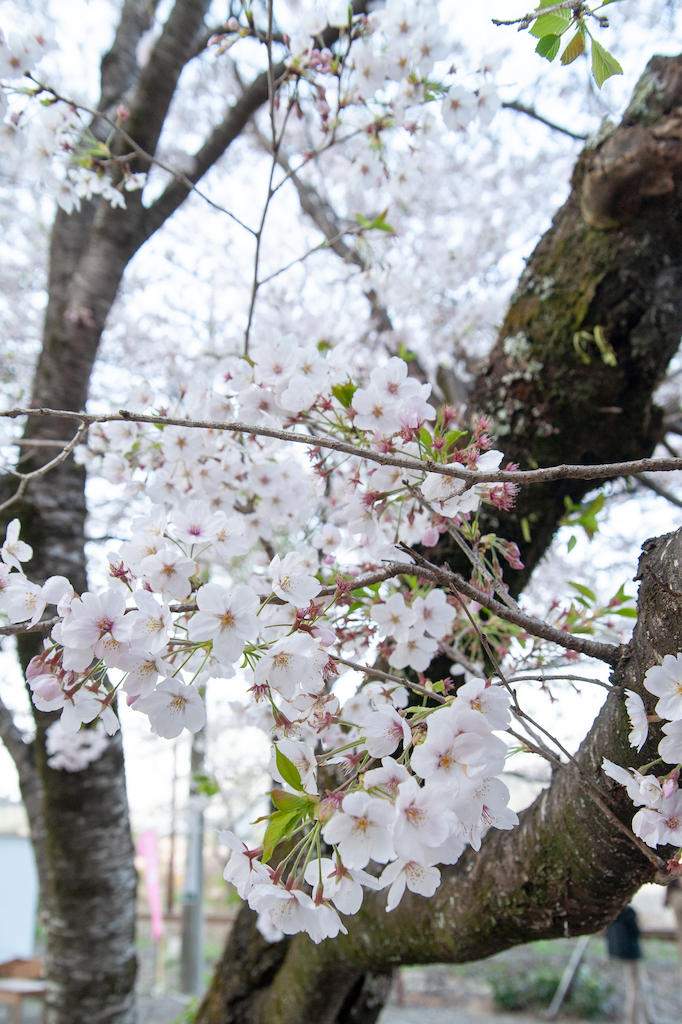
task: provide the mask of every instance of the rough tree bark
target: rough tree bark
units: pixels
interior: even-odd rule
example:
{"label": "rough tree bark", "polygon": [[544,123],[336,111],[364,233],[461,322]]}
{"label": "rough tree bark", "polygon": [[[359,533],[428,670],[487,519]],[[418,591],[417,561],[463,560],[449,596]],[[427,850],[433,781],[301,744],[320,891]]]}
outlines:
{"label": "rough tree bark", "polygon": [[[663,436],[662,412],[653,402],[653,393],[680,344],[682,319],[682,57],[651,59],[620,125],[586,145],[573,172],[571,194],[534,251],[521,278],[493,350],[470,395],[470,410],[491,416],[493,434],[507,458],[526,468],[564,463],[597,464],[647,457]],[[587,481],[565,480],[551,486],[529,487],[520,493],[514,511],[498,518],[488,517],[487,527],[518,543],[526,569],[509,577],[513,590],[520,591],[548,545],[565,508],[565,496],[577,503],[595,485]]]}
{"label": "rough tree bark", "polygon": [[[492,353],[476,383],[469,406],[472,412],[487,412],[507,458],[528,467],[566,462],[592,464],[649,456],[662,434],[661,416],[652,395],[679,343],[682,326],[682,117],[682,58],[653,58],[641,80],[620,126],[584,149],[574,171],[571,195],[528,262]],[[464,858],[431,901],[411,897],[387,918],[380,898],[368,901],[346,937],[315,946],[303,937],[269,946],[259,937],[249,908],[243,908],[196,1018],[197,1024],[372,1024],[386,995],[390,970],[398,964],[476,959],[521,941],[597,930],[654,870],[637,846],[596,806],[575,770],[568,768],[554,775],[551,786],[525,815],[518,831],[490,835],[480,856]],[[614,678],[617,685],[636,689],[655,655],[680,650],[679,565],[667,560],[680,549],[679,536],[656,547],[642,569],[669,581],[670,593],[643,583],[639,602],[640,622]],[[487,527],[518,543],[526,568],[512,579],[512,589],[518,594],[550,542],[565,508],[564,496],[578,502],[594,485],[573,480],[523,491],[512,514],[489,518]],[[590,780],[598,779],[601,756],[632,765],[633,758],[625,739],[621,694],[612,694],[580,751],[579,761]],[[615,792],[610,804],[623,821],[632,812]],[[438,556],[458,567],[459,555],[445,546]]]}

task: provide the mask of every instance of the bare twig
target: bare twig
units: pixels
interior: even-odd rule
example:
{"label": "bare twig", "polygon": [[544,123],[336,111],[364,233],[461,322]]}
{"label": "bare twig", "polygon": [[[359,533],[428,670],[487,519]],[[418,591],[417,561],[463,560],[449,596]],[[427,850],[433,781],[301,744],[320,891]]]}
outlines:
{"label": "bare twig", "polygon": [[573,674],[560,673],[548,675],[541,672],[537,673],[515,674],[509,677],[510,684],[524,681],[539,682],[544,685],[556,681],[582,682],[602,687],[610,691],[615,688],[610,684],[592,676],[585,676]]}
{"label": "bare twig", "polygon": [[403,567],[401,571],[416,573],[432,579],[456,594],[461,594],[478,603],[502,619],[519,626],[530,635],[543,639],[562,647],[613,665],[620,659],[621,646],[586,639],[553,627],[542,621],[519,611],[508,608],[483,591],[469,583],[446,566],[437,566],[418,556],[404,545],[398,545],[418,560],[418,567],[414,568]]}
{"label": "bare twig", "polygon": [[334,656],[332,657],[335,662],[346,666],[368,676],[377,678],[396,683],[404,686],[420,694],[433,700],[438,703],[443,704],[448,701],[445,697],[417,683],[413,682],[405,677],[385,672],[369,666],[365,666],[349,660]]}
{"label": "bare twig", "polygon": [[584,141],[588,138],[588,134],[575,132],[570,129],[555,122],[537,112],[535,109],[524,104],[519,101],[503,101],[501,107],[522,113],[554,130],[567,136],[575,140]]}
{"label": "bare twig", "polygon": [[497,26],[508,26],[517,25],[519,31],[525,30],[534,20],[540,16],[565,10],[569,10],[573,12],[573,17],[576,18],[584,14],[592,14],[585,3],[580,0],[562,0],[550,6],[535,9],[535,10],[522,16],[507,20],[495,19],[491,19],[493,24]]}
{"label": "bare twig", "polygon": [[65,444],[61,451],[52,459],[37,469],[27,473],[23,473],[15,470],[8,470],[13,476],[21,481],[15,494],[0,505],[0,512],[8,507],[21,497],[24,492],[29,481],[33,478],[47,474],[56,466],[66,460],[73,450],[85,435],[89,426],[82,421],[71,440]]}
{"label": "bare twig", "polygon": [[668,472],[682,470],[682,458],[648,458],[626,462],[590,465],[577,465],[565,464],[534,470],[520,470],[480,471],[467,469],[458,464],[443,464],[411,457],[380,453],[327,437],[232,421],[200,420],[140,413],[122,409],[116,413],[98,414],[41,408],[18,407],[0,411],[0,417],[17,418],[24,416],[48,416],[67,419],[74,419],[87,424],[122,421],[180,426],[192,429],[207,429],[274,438],[287,442],[302,444],[308,447],[329,449],[383,465],[390,465],[422,473],[432,473],[462,480],[470,484],[499,483],[537,484],[566,479],[606,480],[644,472]]}
{"label": "bare twig", "polygon": [[45,633],[50,631],[61,620],[58,616],[50,619],[40,621],[31,626],[25,626],[20,623],[9,626],[0,626],[0,635],[6,636],[17,635],[22,635],[28,633]]}
{"label": "bare twig", "polygon": [[637,474],[635,479],[645,487],[668,501],[678,507],[682,508],[682,500],[671,492],[646,476],[642,474]]}

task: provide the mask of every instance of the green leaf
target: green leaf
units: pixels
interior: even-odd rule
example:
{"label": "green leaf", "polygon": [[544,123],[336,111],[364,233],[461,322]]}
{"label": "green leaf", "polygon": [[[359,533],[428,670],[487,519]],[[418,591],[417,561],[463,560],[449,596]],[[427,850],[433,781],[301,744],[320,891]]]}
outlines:
{"label": "green leaf", "polygon": [[584,585],[574,581],[569,581],[569,585],[591,601],[596,603],[596,596],[591,589]]}
{"label": "green leaf", "polygon": [[415,354],[409,350],[407,348],[403,340],[399,345],[397,356],[405,362],[409,362],[415,359]]}
{"label": "green leaf", "polygon": [[284,781],[294,789],[300,792],[304,790],[300,774],[295,765],[275,746],[276,763],[277,768]]}
{"label": "green leaf", "polygon": [[569,539],[567,546],[568,553],[570,553],[573,549],[577,543],[577,539],[575,535],[572,535]]}
{"label": "green leaf", "polygon": [[614,75],[623,74],[622,67],[613,55],[594,39],[592,39],[592,69],[593,75],[598,86],[600,88],[607,79]]}
{"label": "green leaf", "polygon": [[433,438],[430,432],[426,426],[422,425],[419,430],[418,434],[420,442],[425,448],[430,450],[433,442]]}
{"label": "green leaf", "polygon": [[278,788],[271,790],[271,798],[276,808],[280,811],[289,813],[295,810],[301,811],[308,808],[309,801],[307,796],[299,796]]}
{"label": "green leaf", "polygon": [[271,817],[265,832],[263,843],[263,854],[262,859],[264,863],[269,860],[276,847],[282,839],[286,837],[293,825],[297,822],[300,817],[300,809],[289,812],[277,811]]}
{"label": "green leaf", "polygon": [[436,80],[427,79],[422,80],[423,95],[425,103],[427,102],[441,98],[447,94],[449,87],[445,84]]}
{"label": "green leaf", "polygon": [[530,543],[531,539],[531,534],[530,529],[529,522],[527,517],[522,517],[521,522],[521,526],[522,534],[523,538],[526,543]]}
{"label": "green leaf", "polygon": [[346,408],[350,407],[354,394],[357,388],[350,380],[348,382],[342,385],[333,385],[331,390],[334,397],[336,397],[340,404]]}
{"label": "green leaf", "polygon": [[220,792],[220,788],[215,777],[200,773],[195,775],[194,778],[197,788],[197,793],[204,796],[211,797]]}
{"label": "green leaf", "polygon": [[621,608],[611,611],[610,609],[610,614],[615,614],[624,617],[637,618],[637,610],[634,608]]}
{"label": "green leaf", "polygon": [[563,66],[568,65],[578,58],[585,50],[585,39],[584,30],[579,29],[569,42],[561,55],[560,61]]}
{"label": "green leaf", "polygon": [[372,219],[368,219],[358,212],[356,215],[356,219],[361,228],[366,231],[375,230],[379,230],[394,234],[394,229],[385,219],[388,212],[388,208]]}
{"label": "green leaf", "polygon": [[553,12],[539,17],[534,21],[529,33],[537,38],[541,38],[549,34],[560,35],[568,28],[571,20],[571,14],[569,10]]}
{"label": "green leaf", "polygon": [[621,584],[617,592],[614,594],[609,603],[609,607],[625,603],[629,603],[633,601],[633,598],[625,592],[625,584]]}
{"label": "green leaf", "polygon": [[451,430],[446,434],[445,439],[447,449],[455,445],[456,441],[467,431],[461,430]]}
{"label": "green leaf", "polygon": [[538,54],[550,61],[553,61],[559,50],[561,41],[559,36],[555,34],[549,34],[542,37],[538,42],[535,49]]}

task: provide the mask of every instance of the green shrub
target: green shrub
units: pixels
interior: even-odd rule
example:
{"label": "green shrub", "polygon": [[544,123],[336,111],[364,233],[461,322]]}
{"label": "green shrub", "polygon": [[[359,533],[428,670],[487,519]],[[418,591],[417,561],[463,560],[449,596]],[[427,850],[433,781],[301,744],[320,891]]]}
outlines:
{"label": "green shrub", "polygon": [[[504,971],[490,978],[496,1008],[505,1011],[521,1011],[548,1007],[561,980],[562,970],[549,966],[544,966],[534,970],[512,973]],[[615,991],[612,984],[583,966],[574,980],[571,990],[562,1007],[568,1013],[589,1020],[607,1019],[612,1011]]]}

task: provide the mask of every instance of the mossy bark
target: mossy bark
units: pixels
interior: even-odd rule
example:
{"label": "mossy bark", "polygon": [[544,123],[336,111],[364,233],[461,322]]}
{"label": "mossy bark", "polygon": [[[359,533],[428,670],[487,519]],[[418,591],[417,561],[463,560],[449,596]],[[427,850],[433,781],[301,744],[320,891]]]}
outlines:
{"label": "mossy bark", "polygon": [[[653,58],[640,81],[621,125],[585,148],[574,171],[571,195],[528,262],[490,357],[473,390],[469,411],[492,417],[492,431],[507,459],[527,468],[566,463],[598,464],[647,457],[662,436],[662,418],[652,396],[679,344],[682,321],[682,58]],[[531,939],[594,931],[608,921],[653,870],[650,862],[598,808],[572,768],[557,771],[551,786],[525,814],[515,833],[490,833],[481,854],[464,857],[429,901],[410,896],[387,918],[380,897],[368,898],[360,915],[349,924],[350,935],[315,946],[303,936],[256,952],[255,916],[244,907],[196,1019],[196,1024],[340,1024],[353,1020],[371,1024],[381,1010],[381,990],[391,969],[399,964],[472,960]],[[565,496],[577,503],[594,485],[572,480],[522,491],[513,512],[489,517],[484,527],[518,543],[526,568],[510,576],[512,591],[519,593],[550,542],[565,509]],[[643,584],[640,594],[640,624],[616,674],[616,681],[635,690],[654,655],[649,637],[656,637],[658,653],[679,649],[679,566],[670,561],[670,544],[664,546],[665,578],[677,578],[660,620],[653,609],[661,595]],[[627,821],[633,812],[620,791],[606,783],[598,770],[602,755],[632,765],[621,697],[613,694],[578,755],[584,771],[605,789],[620,820]],[[459,553],[445,544],[437,556],[459,569]],[[378,984],[373,997],[365,998],[373,980]]]}

